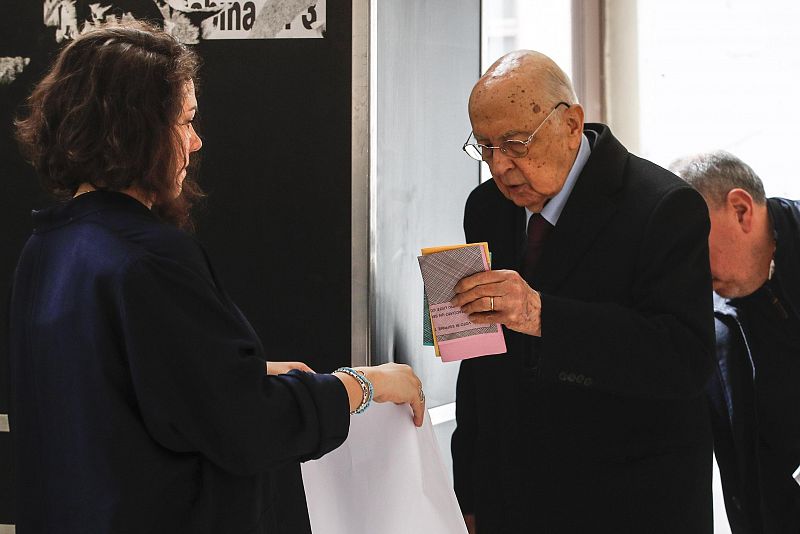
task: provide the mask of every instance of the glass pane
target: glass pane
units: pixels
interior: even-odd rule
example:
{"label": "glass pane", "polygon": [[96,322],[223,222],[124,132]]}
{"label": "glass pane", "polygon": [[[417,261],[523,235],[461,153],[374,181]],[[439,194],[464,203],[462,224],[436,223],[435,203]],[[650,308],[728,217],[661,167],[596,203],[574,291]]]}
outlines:
{"label": "glass pane", "polygon": [[665,166],[677,157],[696,152],[720,148],[730,151],[752,166],[764,181],[768,196],[800,197],[800,180],[796,180],[795,152],[797,144],[796,126],[800,120],[800,108],[794,105],[793,93],[800,79],[800,49],[796,42],[796,22],[800,16],[800,3],[793,0],[773,0],[759,3],[740,0],[674,0],[670,2],[638,1],[639,29],[640,150],[643,156]]}
{"label": "glass pane", "polygon": [[482,5],[482,61],[481,72],[485,71],[494,61],[507,52],[519,49],[532,49],[548,55],[570,76],[572,64],[571,2],[564,0],[559,1],[547,0],[483,0]]}

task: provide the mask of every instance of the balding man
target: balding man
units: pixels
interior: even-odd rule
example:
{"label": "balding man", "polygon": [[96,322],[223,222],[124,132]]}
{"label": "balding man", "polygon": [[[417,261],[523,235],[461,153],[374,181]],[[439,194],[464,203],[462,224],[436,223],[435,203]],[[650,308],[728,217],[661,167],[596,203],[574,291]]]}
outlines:
{"label": "balding man", "polygon": [[766,198],[763,184],[755,172],[738,157],[723,151],[694,155],[675,162],[670,167],[699,191],[708,203],[711,222],[709,245],[715,304],[718,367],[708,385],[713,425],[715,450],[720,471],[729,523],[734,534],[797,534],[800,530],[800,488],[791,476],[800,464],[800,316],[800,202],[779,198]]}
{"label": "balding man", "polygon": [[502,323],[509,352],[462,362],[457,387],[457,427],[452,442],[456,492],[469,527],[480,534],[601,532],[665,534],[712,533],[711,433],[703,390],[713,364],[713,316],[707,242],[709,223],[707,208],[700,195],[671,173],[628,152],[603,124],[584,124],[584,115],[566,75],[546,55],[524,50],[501,57],[477,82],[468,101],[472,132],[463,149],[488,165],[494,179],[478,186],[467,199],[464,222],[467,242],[488,241],[494,270],[462,279],[455,302],[477,323]]}

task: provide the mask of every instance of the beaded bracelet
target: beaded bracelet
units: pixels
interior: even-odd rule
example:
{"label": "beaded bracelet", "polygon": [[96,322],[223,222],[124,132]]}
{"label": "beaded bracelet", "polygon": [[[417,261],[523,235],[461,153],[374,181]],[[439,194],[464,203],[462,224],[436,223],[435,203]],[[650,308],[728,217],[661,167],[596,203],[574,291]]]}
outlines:
{"label": "beaded bracelet", "polygon": [[351,376],[357,380],[362,391],[362,399],[360,405],[354,410],[350,412],[351,415],[363,413],[369,406],[373,399],[374,395],[374,389],[370,380],[362,373],[350,367],[340,367],[333,372],[341,372]]}

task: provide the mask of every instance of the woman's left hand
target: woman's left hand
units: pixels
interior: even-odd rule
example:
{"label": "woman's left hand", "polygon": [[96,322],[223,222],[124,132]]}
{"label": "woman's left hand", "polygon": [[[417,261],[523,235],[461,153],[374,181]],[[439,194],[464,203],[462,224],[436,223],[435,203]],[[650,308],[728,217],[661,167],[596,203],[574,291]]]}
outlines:
{"label": "woman's left hand", "polygon": [[268,375],[275,375],[287,373],[292,370],[297,370],[314,373],[314,372],[309,366],[302,362],[290,361],[292,362],[276,362],[266,361],[266,370]]}

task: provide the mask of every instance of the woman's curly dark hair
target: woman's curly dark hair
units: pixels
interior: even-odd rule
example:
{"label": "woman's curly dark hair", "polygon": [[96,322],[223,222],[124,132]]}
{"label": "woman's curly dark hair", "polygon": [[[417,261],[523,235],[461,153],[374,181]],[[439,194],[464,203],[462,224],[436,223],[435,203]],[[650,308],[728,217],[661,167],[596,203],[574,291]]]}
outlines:
{"label": "woman's curly dark hair", "polygon": [[50,70],[34,89],[21,116],[15,120],[16,134],[21,150],[35,168],[47,190],[58,198],[70,198],[85,181],[100,190],[122,191],[133,186],[153,200],[153,211],[161,218],[183,228],[192,229],[190,210],[203,193],[191,175],[195,165],[191,165],[176,199],[176,170],[187,164],[180,150],[180,135],[175,127],[181,114],[187,83],[195,80],[200,62],[197,55],[162,30],[141,22],[102,26],[88,31],[67,44],[60,52]]}

